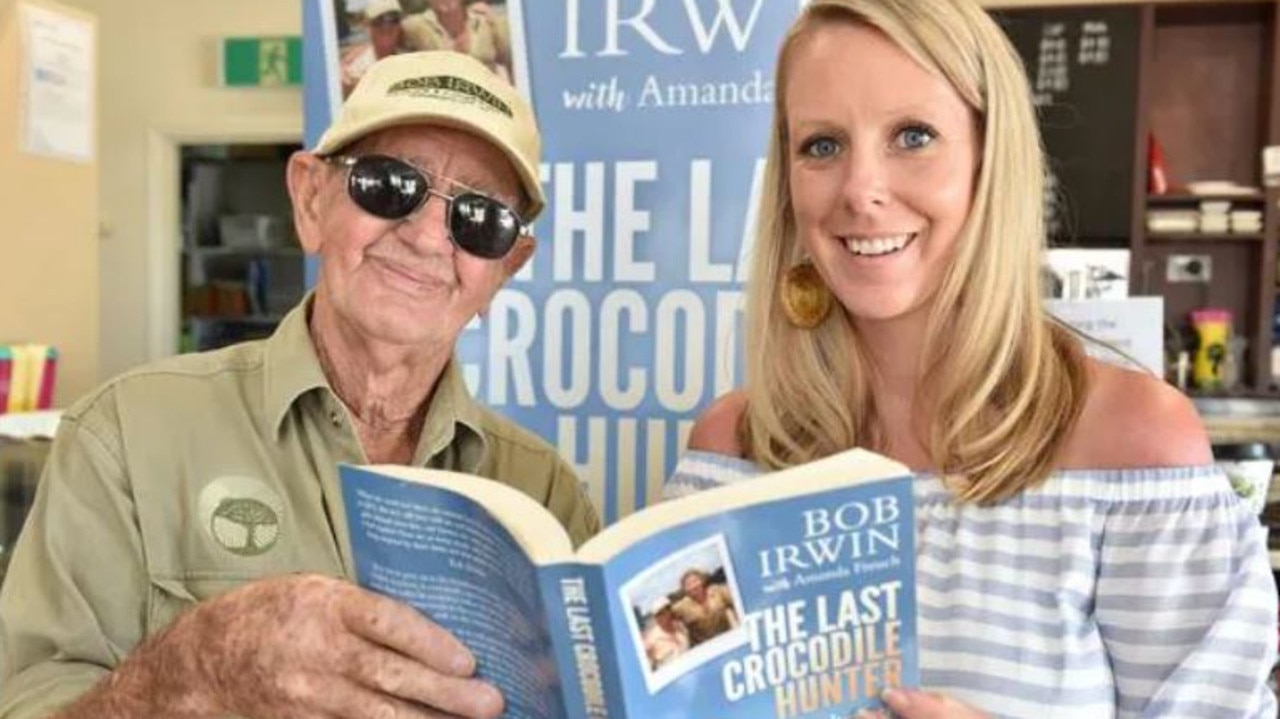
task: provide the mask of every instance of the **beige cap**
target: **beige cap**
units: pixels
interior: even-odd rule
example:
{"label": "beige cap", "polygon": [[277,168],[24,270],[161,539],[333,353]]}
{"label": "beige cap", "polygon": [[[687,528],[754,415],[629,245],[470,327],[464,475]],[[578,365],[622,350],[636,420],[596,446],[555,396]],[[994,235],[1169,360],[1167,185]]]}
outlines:
{"label": "beige cap", "polygon": [[399,0],[369,0],[364,9],[364,15],[366,19],[372,20],[382,15],[393,12],[403,15],[403,11]]}
{"label": "beige cap", "polygon": [[417,124],[437,125],[467,131],[490,141],[505,153],[518,173],[532,204],[521,219],[532,221],[546,205],[539,177],[541,140],[531,108],[514,87],[471,56],[451,51],[430,51],[392,55],[375,62],[364,74],[342,107],[339,116],[322,136],[313,151],[320,155],[330,155],[364,136],[389,127]]}

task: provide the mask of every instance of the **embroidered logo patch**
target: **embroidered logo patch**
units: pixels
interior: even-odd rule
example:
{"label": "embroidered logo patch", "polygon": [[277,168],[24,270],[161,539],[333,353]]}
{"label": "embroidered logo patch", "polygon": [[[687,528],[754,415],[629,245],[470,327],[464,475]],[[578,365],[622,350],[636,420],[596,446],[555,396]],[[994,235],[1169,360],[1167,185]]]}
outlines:
{"label": "embroidered logo patch", "polygon": [[205,530],[214,541],[228,551],[239,556],[249,557],[263,555],[276,544],[283,518],[283,504],[277,494],[263,482],[255,478],[239,476],[228,476],[215,479],[202,490],[199,500],[199,511]]}
{"label": "embroidered logo patch", "polygon": [[392,85],[387,91],[388,96],[406,95],[432,98],[471,105],[490,112],[498,112],[508,117],[513,117],[513,112],[509,105],[497,96],[482,87],[463,78],[445,75],[436,75],[405,79]]}

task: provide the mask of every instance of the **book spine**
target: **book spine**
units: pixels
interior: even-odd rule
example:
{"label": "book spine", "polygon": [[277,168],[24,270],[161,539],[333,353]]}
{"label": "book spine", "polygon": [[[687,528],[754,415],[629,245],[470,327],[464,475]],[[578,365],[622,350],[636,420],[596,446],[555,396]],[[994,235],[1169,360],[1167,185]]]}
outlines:
{"label": "book spine", "polygon": [[4,413],[8,411],[8,403],[11,390],[11,383],[13,371],[13,355],[12,348],[7,345],[0,345],[0,413]]}
{"label": "book spine", "polygon": [[29,367],[27,378],[28,387],[26,391],[27,403],[25,411],[33,411],[39,409],[39,393],[46,367],[44,361],[47,346],[38,344],[29,344],[26,348],[26,356]]}
{"label": "book spine", "polygon": [[37,397],[42,369],[43,345],[29,343],[23,346],[23,361],[26,367],[25,376],[25,386],[23,392],[23,403],[20,411],[27,412],[35,410],[37,405]]}
{"label": "book spine", "polygon": [[58,354],[56,348],[49,346],[44,346],[41,360],[42,372],[38,389],[35,410],[47,410],[52,409],[58,359]]}
{"label": "book spine", "polygon": [[624,719],[626,715],[615,642],[612,634],[602,568],[593,565],[563,564],[542,567],[540,578],[564,706],[564,716],[570,719]]}
{"label": "book spine", "polygon": [[12,372],[7,407],[8,412],[15,413],[27,411],[27,394],[29,383],[30,364],[26,345],[11,345],[12,357]]}

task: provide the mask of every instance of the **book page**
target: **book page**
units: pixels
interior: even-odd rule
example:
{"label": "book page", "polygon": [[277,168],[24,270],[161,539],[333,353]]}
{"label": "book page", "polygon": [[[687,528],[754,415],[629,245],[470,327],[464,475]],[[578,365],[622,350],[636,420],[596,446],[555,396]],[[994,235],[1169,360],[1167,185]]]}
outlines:
{"label": "book page", "polygon": [[520,491],[496,481],[462,473],[397,465],[373,465],[365,468],[381,475],[415,483],[428,483],[460,495],[473,498],[486,509],[493,518],[500,522],[517,542],[529,559],[537,564],[546,564],[571,559],[573,555],[572,541],[563,527],[550,511]]}
{"label": "book page", "polygon": [[[358,584],[413,606],[460,639],[476,655],[479,676],[496,684],[506,700],[508,715],[540,719],[555,719],[564,715],[547,621],[536,568],[514,536],[477,501],[446,488],[394,478],[373,468],[341,465],[340,474]],[[485,481],[471,477],[473,485]]]}

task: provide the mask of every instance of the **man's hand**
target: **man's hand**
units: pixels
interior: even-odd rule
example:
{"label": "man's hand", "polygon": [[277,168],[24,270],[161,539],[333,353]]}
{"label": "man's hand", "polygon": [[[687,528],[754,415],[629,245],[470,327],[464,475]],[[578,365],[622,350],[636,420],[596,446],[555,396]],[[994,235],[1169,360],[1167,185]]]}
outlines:
{"label": "man's hand", "polygon": [[167,629],[145,642],[105,680],[59,717],[117,717],[158,716],[202,718],[235,714],[258,719],[348,718],[435,719],[454,716],[481,719],[500,716],[504,701],[495,687],[474,678],[475,657],[454,637],[412,608],[337,579],[315,575],[289,575],[255,582],[208,601],[179,616]]}
{"label": "man's hand", "polygon": [[261,719],[325,716],[350,717],[438,717],[441,713],[476,718],[497,717],[503,709],[502,697],[492,686],[470,678],[475,669],[475,658],[457,639],[410,607],[329,577],[296,575],[250,584],[194,609],[176,629],[199,652],[205,676],[224,710]]}
{"label": "man's hand", "polygon": [[[942,694],[912,689],[895,689],[885,692],[882,698],[899,719],[990,719],[989,715]],[[857,715],[859,719],[888,719],[888,715],[880,711],[864,710]]]}

